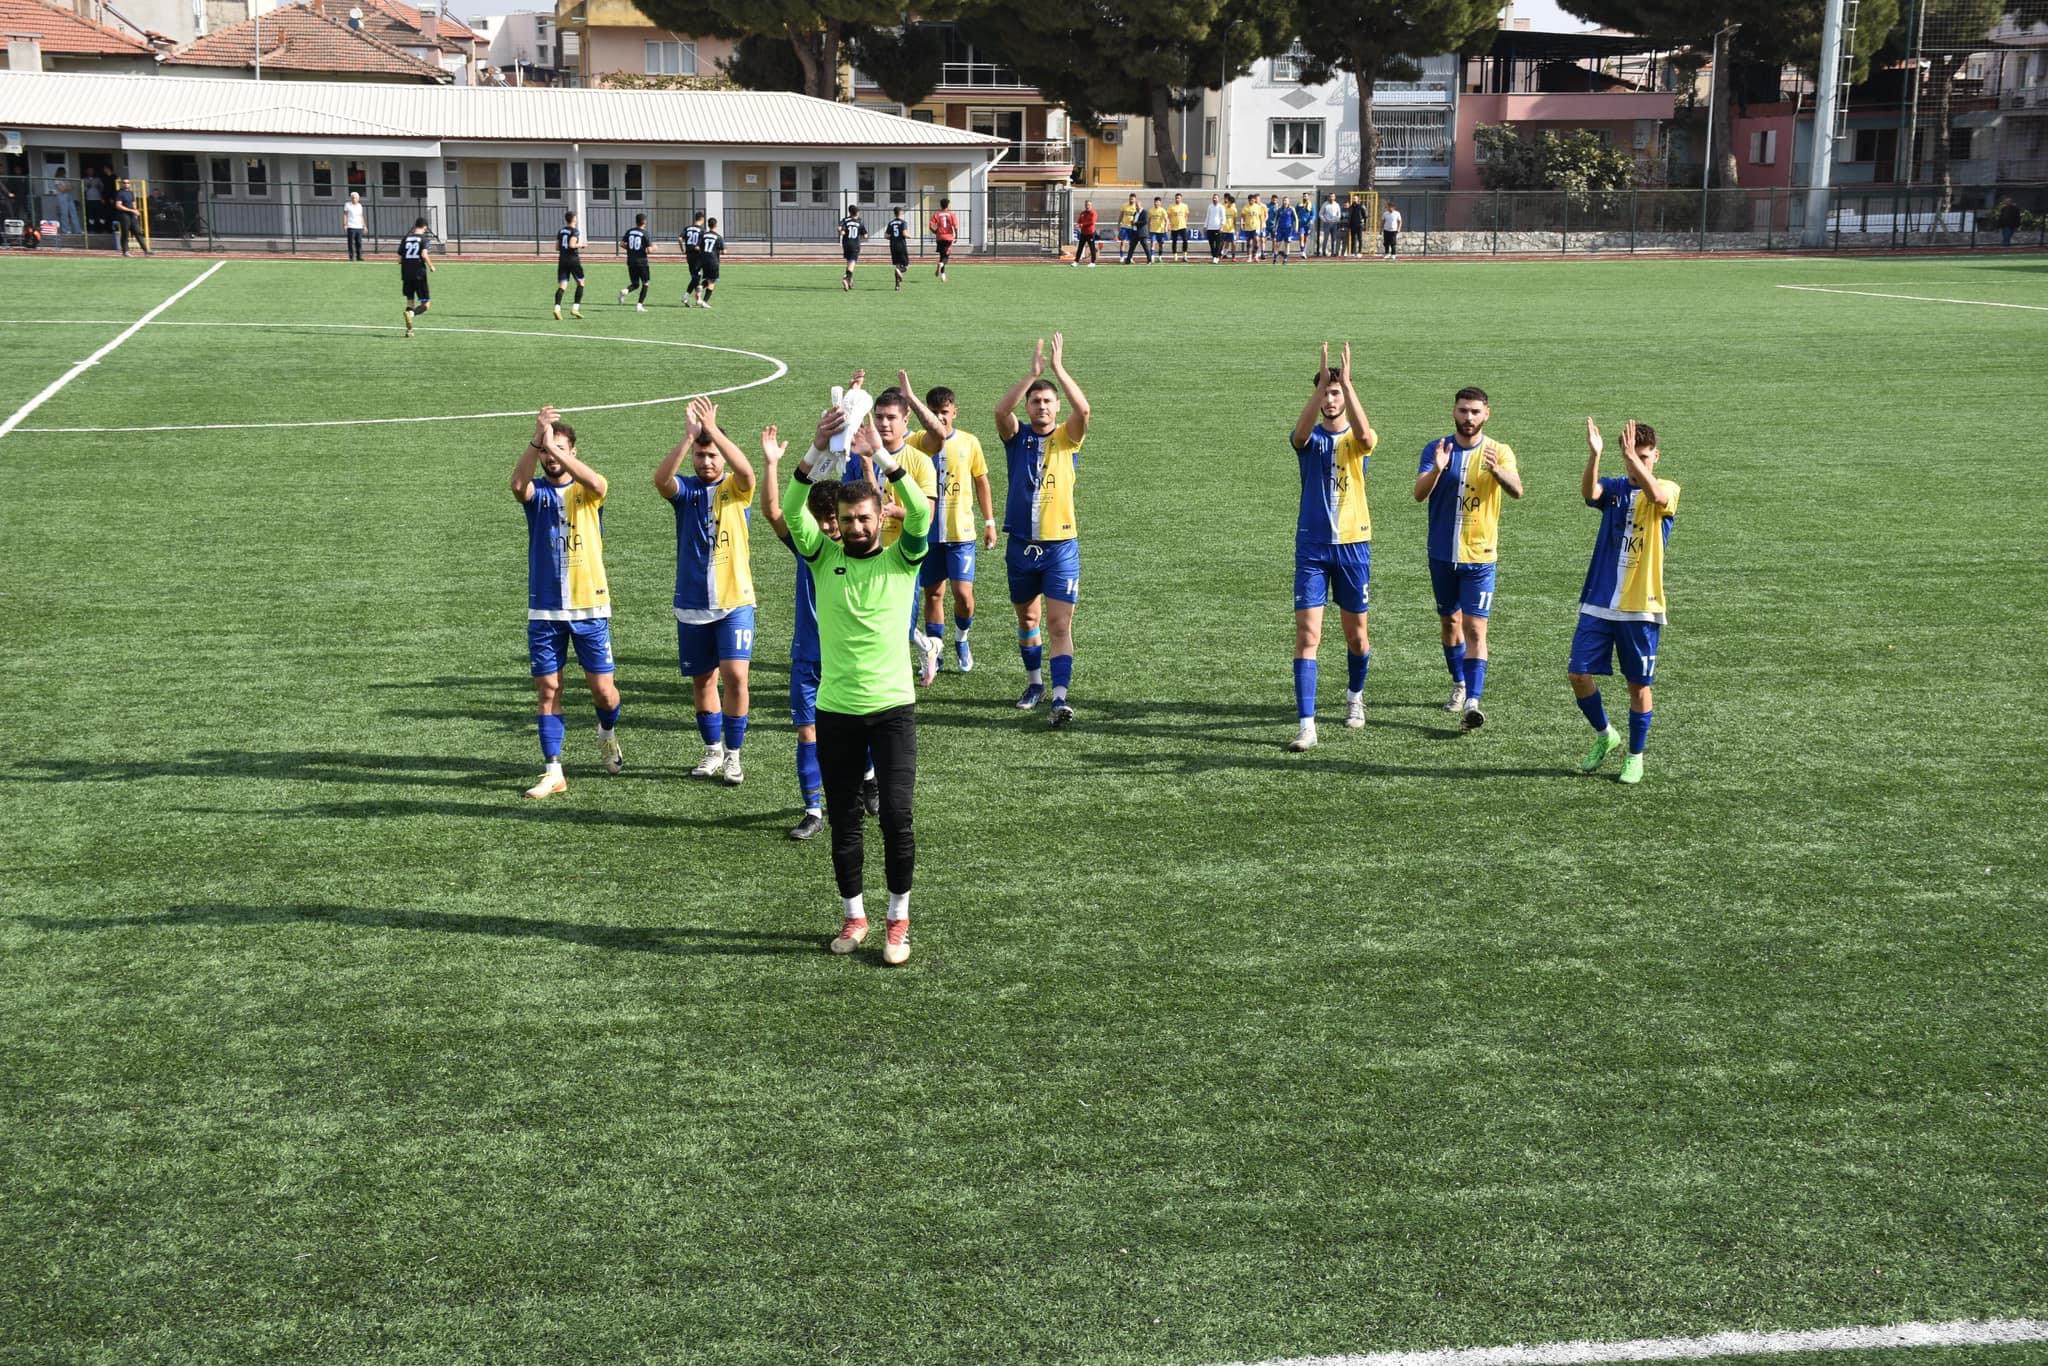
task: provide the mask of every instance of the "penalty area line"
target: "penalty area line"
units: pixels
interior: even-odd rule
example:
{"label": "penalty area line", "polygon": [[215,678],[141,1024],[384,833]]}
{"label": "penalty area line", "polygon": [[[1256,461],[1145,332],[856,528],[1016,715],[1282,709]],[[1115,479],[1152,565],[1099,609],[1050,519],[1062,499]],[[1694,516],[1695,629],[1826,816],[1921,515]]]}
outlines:
{"label": "penalty area line", "polygon": [[1995,1319],[1922,1322],[1816,1330],[1734,1331],[1696,1337],[1673,1337],[1615,1341],[1578,1341],[1547,1344],[1389,1352],[1293,1358],[1263,1362],[1256,1366],[1574,1366],[1578,1364],[1710,1359],[1718,1357],[1896,1349],[2005,1346],[2048,1341],[2048,1320]]}
{"label": "penalty area line", "polygon": [[1775,288],[1804,292],[1815,292],[1896,300],[1930,302],[2032,311],[2048,312],[2048,306],[1977,300],[1939,296],[1920,296],[1832,287],[1786,284],[1779,284]]}
{"label": "penalty area line", "polygon": [[72,368],[0,423],[0,439],[9,434],[24,420],[77,377],[93,366],[161,314],[203,283],[227,263],[221,260],[160,303],[114,338]]}

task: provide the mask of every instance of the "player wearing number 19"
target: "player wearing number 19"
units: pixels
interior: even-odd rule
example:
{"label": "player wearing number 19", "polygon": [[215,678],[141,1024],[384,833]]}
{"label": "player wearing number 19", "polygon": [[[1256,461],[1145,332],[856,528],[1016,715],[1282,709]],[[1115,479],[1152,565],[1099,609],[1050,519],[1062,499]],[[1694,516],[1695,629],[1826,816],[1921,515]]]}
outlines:
{"label": "player wearing number 19", "polygon": [[1587,505],[1601,512],[1601,525],[1580,600],[1579,616],[1568,663],[1568,678],[1579,708],[1597,735],[1580,768],[1593,773],[1623,741],[1608,721],[1595,676],[1611,674],[1611,659],[1618,657],[1630,696],[1628,750],[1618,780],[1633,785],[1642,779],[1644,754],[1653,714],[1652,687],[1666,602],[1662,578],[1664,554],[1680,497],[1680,485],[1653,475],[1660,456],[1655,429],[1630,419],[1624,426],[1621,439],[1625,477],[1601,478],[1598,471],[1604,443],[1596,424],[1587,418],[1588,456],[1580,488]]}
{"label": "player wearing number 19", "polygon": [[[755,630],[755,594],[751,578],[748,512],[754,494],[755,474],[744,454],[718,427],[716,405],[700,397],[689,404],[689,434],[660,463],[653,479],[658,492],[674,506],[677,537],[677,569],[674,599],[680,672],[692,680],[697,725],[706,749],[692,776],[718,779],[732,787],[744,778],[740,755],[748,723],[750,658]],[[687,456],[693,472],[679,477],[678,470]]]}
{"label": "player wearing number 19", "polygon": [[559,421],[558,410],[547,406],[538,415],[535,432],[512,471],[511,491],[525,509],[529,546],[528,641],[538,704],[537,727],[545,772],[524,794],[540,800],[567,791],[560,761],[564,731],[560,699],[562,663],[572,647],[583,670],[597,711],[600,758],[607,773],[618,774],[624,759],[615,731],[620,709],[609,630],[610,601],[602,554],[602,509],[607,481],[579,460],[573,428]]}
{"label": "player wearing number 19", "polygon": [[1328,344],[1324,344],[1312,391],[1290,435],[1301,476],[1301,500],[1296,535],[1294,592],[1296,643],[1293,668],[1299,732],[1286,748],[1303,753],[1317,744],[1315,713],[1319,646],[1325,605],[1333,592],[1339,605],[1348,661],[1346,726],[1355,729],[1364,726],[1364,690],[1370,659],[1368,628],[1371,528],[1365,481],[1377,439],[1350,378],[1350,346],[1345,344],[1338,369],[1331,369]]}

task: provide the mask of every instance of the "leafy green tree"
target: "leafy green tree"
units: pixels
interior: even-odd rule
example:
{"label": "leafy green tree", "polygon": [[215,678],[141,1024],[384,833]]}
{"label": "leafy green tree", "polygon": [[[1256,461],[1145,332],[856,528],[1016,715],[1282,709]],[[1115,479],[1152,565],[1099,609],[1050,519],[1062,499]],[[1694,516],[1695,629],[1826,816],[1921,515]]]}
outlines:
{"label": "leafy green tree", "polygon": [[1297,38],[1310,57],[1302,72],[1303,83],[1320,83],[1340,71],[1354,76],[1358,89],[1361,148],[1358,184],[1369,189],[1375,184],[1377,149],[1380,141],[1374,118],[1374,86],[1380,79],[1414,79],[1419,73],[1414,59],[1462,50],[1495,27],[1500,6],[1497,0],[1356,0],[1349,4],[1321,4],[1309,0],[1301,14]]}
{"label": "leafy green tree", "polygon": [[1635,165],[1632,154],[1606,145],[1591,130],[1579,129],[1560,134],[1545,129],[1532,139],[1523,138],[1511,124],[1476,126],[1474,142],[1480,153],[1482,181],[1487,189],[1562,191],[1573,208],[1582,209],[1595,205],[1603,196],[1634,187]]}
{"label": "leafy green tree", "polygon": [[942,32],[929,24],[908,23],[892,28],[864,27],[849,31],[846,50],[853,65],[878,85],[889,98],[907,107],[925,101],[937,87],[943,77],[945,48]]}
{"label": "leafy green tree", "polygon": [[[635,0],[639,9],[658,26],[681,32],[741,39],[752,37],[785,40],[802,73],[801,92],[825,99],[841,99],[840,72],[848,39],[876,30],[898,29],[905,23],[901,0]],[[740,54],[727,68],[735,80],[748,85],[755,78],[776,82],[778,68],[757,45],[751,54]],[[918,10],[921,19],[949,19],[966,0],[936,0]],[[785,88],[772,83],[754,88]]]}
{"label": "leafy green tree", "polygon": [[805,72],[790,44],[785,37],[755,34],[738,37],[732,56],[720,59],[718,65],[722,73],[738,86],[751,90],[805,92]]}
{"label": "leafy green tree", "polygon": [[1173,111],[1189,104],[1191,89],[1215,88],[1243,73],[1254,59],[1285,47],[1294,15],[1293,0],[1005,0],[965,15],[961,26],[973,41],[994,51],[1084,127],[1095,132],[1107,115],[1142,115],[1150,118],[1164,185],[1183,186],[1189,181],[1174,133]]}

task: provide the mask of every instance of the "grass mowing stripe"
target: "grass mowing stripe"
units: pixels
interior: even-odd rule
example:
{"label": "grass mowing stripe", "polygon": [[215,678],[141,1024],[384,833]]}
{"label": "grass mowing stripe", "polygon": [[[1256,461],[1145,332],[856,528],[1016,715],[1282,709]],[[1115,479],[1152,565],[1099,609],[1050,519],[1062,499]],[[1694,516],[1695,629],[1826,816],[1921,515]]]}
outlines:
{"label": "grass mowing stripe", "polygon": [[220,260],[189,283],[171,295],[119,334],[72,368],[0,423],[0,438],[4,438],[34,412],[87,369],[92,367],[159,315],[195,289],[227,264]]}
{"label": "grass mowing stripe", "polygon": [[1733,1331],[1703,1336],[1645,1339],[1614,1342],[1585,1341],[1481,1348],[1386,1352],[1274,1360],[1256,1366],[1580,1366],[1584,1364],[1770,1356],[1799,1353],[2002,1346],[2048,1342],[2048,1321],[2023,1320],[1965,1320],[1935,1323],[1912,1322],[1882,1326],[1793,1331]]}

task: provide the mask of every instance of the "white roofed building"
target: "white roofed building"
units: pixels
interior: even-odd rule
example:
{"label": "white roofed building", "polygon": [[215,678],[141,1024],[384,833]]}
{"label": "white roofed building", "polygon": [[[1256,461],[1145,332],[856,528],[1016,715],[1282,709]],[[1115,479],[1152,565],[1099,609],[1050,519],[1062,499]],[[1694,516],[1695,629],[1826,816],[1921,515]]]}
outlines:
{"label": "white roofed building", "polygon": [[910,165],[922,190],[952,197],[968,243],[983,246],[988,169],[1008,140],[786,92],[635,91],[192,78],[0,71],[0,124],[19,131],[38,166],[111,162],[122,175],[149,180],[157,232],[183,230],[198,243],[286,247],[305,237],[340,237],[340,206],[354,187],[370,205],[373,236],[394,239],[423,214],[453,250],[549,249],[566,210],[578,210],[589,243],[612,241],[644,211],[659,239],[671,243],[696,209],[718,218],[735,246],[826,244],[843,205],[876,164]]}

